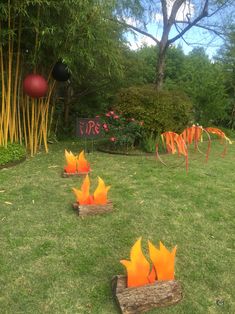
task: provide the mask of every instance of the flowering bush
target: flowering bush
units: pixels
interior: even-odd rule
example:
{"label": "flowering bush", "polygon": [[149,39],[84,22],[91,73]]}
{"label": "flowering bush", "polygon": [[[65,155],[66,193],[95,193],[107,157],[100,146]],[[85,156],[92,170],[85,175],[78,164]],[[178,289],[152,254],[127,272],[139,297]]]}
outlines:
{"label": "flowering bush", "polygon": [[106,135],[108,140],[112,146],[117,148],[132,149],[139,144],[142,137],[142,130],[143,122],[137,122],[134,118],[128,119],[124,118],[122,115],[117,113],[113,111],[109,111],[104,115],[102,123],[103,131]]}

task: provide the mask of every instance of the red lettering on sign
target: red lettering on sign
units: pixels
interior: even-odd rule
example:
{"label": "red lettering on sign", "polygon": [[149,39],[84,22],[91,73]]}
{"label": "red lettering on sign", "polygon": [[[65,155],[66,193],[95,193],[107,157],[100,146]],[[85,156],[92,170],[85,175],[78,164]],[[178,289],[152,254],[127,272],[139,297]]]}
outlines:
{"label": "red lettering on sign", "polygon": [[79,123],[80,134],[83,135],[84,134],[83,130],[84,124],[81,120]]}
{"label": "red lettering on sign", "polygon": [[95,134],[99,134],[100,132],[100,123],[96,123],[95,128]]}

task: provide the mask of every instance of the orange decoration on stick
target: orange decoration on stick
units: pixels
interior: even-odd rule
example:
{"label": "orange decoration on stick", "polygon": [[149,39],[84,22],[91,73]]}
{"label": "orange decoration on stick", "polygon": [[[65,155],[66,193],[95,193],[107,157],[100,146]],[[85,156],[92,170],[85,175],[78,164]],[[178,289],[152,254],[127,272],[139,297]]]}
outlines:
{"label": "orange decoration on stick", "polygon": [[[196,150],[203,154],[203,152],[199,148],[199,144],[198,146],[199,141],[203,142],[203,132],[205,132],[208,138],[208,142],[206,154],[206,162],[208,159],[211,146],[211,141],[209,133],[215,134],[224,141],[225,147],[222,156],[223,158],[227,151],[227,143],[232,144],[232,141],[226,136],[224,132],[217,128],[210,127],[204,128],[198,125],[194,125],[187,128],[180,134],[175,133],[170,131],[162,133],[161,138],[164,146],[166,144],[166,149],[168,153],[175,154],[177,151],[179,156],[181,155],[185,156],[186,170],[188,172],[188,148],[193,142]],[[158,151],[158,143],[156,146],[156,156],[166,167],[167,165],[161,158]]]}
{"label": "orange decoration on stick", "polygon": [[150,258],[153,264],[151,271],[150,270],[151,267],[150,264],[143,254],[141,247],[141,237],[136,242],[131,249],[130,256],[130,261],[126,260],[119,261],[126,267],[127,273],[127,287],[136,287],[145,285],[151,283],[153,283],[157,280],[174,280],[174,265],[176,250],[176,246],[170,253],[166,248],[160,241],[160,247],[159,251],[149,240],[149,250]]}
{"label": "orange decoration on stick", "polygon": [[98,178],[98,185],[94,193],[94,195],[90,195],[90,180],[88,175],[87,174],[81,186],[81,190],[74,188],[73,187],[73,191],[76,197],[76,200],[79,205],[89,205],[94,204],[99,205],[103,205],[107,204],[107,194],[111,186],[105,186],[105,184],[103,180],[99,177]]}
{"label": "orange decoration on stick", "polygon": [[[188,171],[188,150],[184,140],[180,135],[174,132],[168,131],[170,132],[165,132],[161,134],[161,136],[163,144],[166,144],[166,148],[168,153],[175,154],[177,151],[179,156],[182,155],[185,157],[186,171]],[[161,159],[159,154],[158,151],[158,145],[156,145],[156,153],[157,157],[162,163],[166,165]]]}
{"label": "orange decoration on stick", "polygon": [[74,155],[71,151],[69,153],[66,149],[65,151],[65,156],[67,164],[68,165],[64,167],[64,171],[67,173],[88,173],[90,170],[90,165],[85,158],[85,155],[83,150],[79,155],[79,156]]}

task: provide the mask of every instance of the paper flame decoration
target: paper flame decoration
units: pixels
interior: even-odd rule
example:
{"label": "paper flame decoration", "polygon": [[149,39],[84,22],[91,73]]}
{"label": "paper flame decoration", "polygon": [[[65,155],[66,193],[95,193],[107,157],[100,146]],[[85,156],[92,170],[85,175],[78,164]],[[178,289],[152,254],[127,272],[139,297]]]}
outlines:
{"label": "paper flame decoration", "polygon": [[174,280],[174,268],[175,256],[177,247],[175,246],[171,253],[169,252],[164,245],[160,241],[160,248],[158,249],[148,240],[149,255],[152,263],[153,264],[152,269],[150,264],[143,254],[141,247],[141,237],[136,242],[131,249],[130,256],[130,261],[126,260],[119,261],[126,267],[127,273],[127,287],[136,287],[145,285],[151,283],[155,282],[157,280]]}
{"label": "paper flame decoration", "polygon": [[64,167],[64,171],[67,173],[75,173],[79,172],[86,173],[90,171],[90,165],[85,158],[85,155],[83,150],[78,156],[74,155],[71,151],[69,153],[66,149],[65,151],[65,157],[67,164],[68,165]]}
{"label": "paper flame decoration", "polygon": [[74,188],[73,187],[73,191],[76,197],[77,202],[81,205],[89,205],[94,204],[99,205],[103,205],[107,204],[107,194],[111,186],[105,186],[105,184],[103,180],[99,177],[98,178],[98,185],[93,195],[90,195],[90,180],[88,175],[87,174],[81,186],[81,190]]}
{"label": "paper flame decoration", "polygon": [[[203,142],[203,131],[207,134],[208,139],[208,143],[206,155],[206,160],[208,160],[211,145],[211,141],[209,133],[215,134],[223,140],[225,140],[225,147],[222,156],[226,155],[227,147],[226,143],[232,144],[232,141],[226,136],[224,132],[217,128],[207,127],[209,128],[203,128],[202,126],[194,125],[187,128],[180,134],[175,133],[170,131],[162,133],[161,136],[162,142],[166,145],[166,149],[168,153],[175,154],[177,151],[179,156],[182,155],[185,157],[186,167],[186,171],[188,171],[188,146],[194,143],[195,150],[197,150],[202,153],[198,146],[199,141]],[[158,145],[156,145],[156,154],[158,159],[165,165],[166,165],[161,159],[158,152]]]}

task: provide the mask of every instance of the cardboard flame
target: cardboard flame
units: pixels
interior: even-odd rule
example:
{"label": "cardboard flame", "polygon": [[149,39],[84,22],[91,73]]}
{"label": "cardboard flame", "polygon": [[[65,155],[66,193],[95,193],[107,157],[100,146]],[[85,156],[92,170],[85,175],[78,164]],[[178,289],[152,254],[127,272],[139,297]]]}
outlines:
{"label": "cardboard flame", "polygon": [[148,240],[150,258],[153,264],[156,271],[157,279],[160,280],[173,280],[174,278],[174,263],[176,251],[177,247],[175,246],[171,253],[166,248],[162,243],[160,240],[160,246],[159,250],[149,241]]}
{"label": "cardboard flame", "polygon": [[66,149],[65,151],[65,157],[67,164],[68,165],[64,167],[64,171],[68,173],[75,173],[77,168],[77,160],[76,155],[75,157],[71,151],[69,153]]}
{"label": "cardboard flame", "polygon": [[79,156],[74,155],[71,151],[69,153],[66,149],[65,151],[65,157],[67,164],[68,165],[64,167],[64,171],[68,173],[86,172],[84,173],[86,173],[90,171],[90,166],[86,159],[85,158],[84,151],[82,151],[79,155]]}
{"label": "cardboard flame", "polygon": [[81,186],[81,190],[74,188],[73,187],[73,191],[76,197],[76,201],[81,205],[89,205],[94,204],[99,205],[103,205],[107,204],[107,194],[111,186],[105,186],[105,184],[103,180],[99,177],[98,178],[98,185],[93,195],[90,195],[90,180],[88,175],[87,174]]}
{"label": "cardboard flame", "polygon": [[176,251],[176,246],[170,253],[166,248],[160,241],[160,247],[159,251],[149,240],[148,242],[150,259],[151,259],[153,266],[151,270],[149,269],[151,268],[150,264],[143,254],[141,247],[141,237],[136,242],[131,249],[130,256],[130,261],[126,260],[119,261],[126,267],[127,273],[127,287],[136,287],[145,285],[151,283],[155,282],[157,280],[174,280],[174,262]]}

